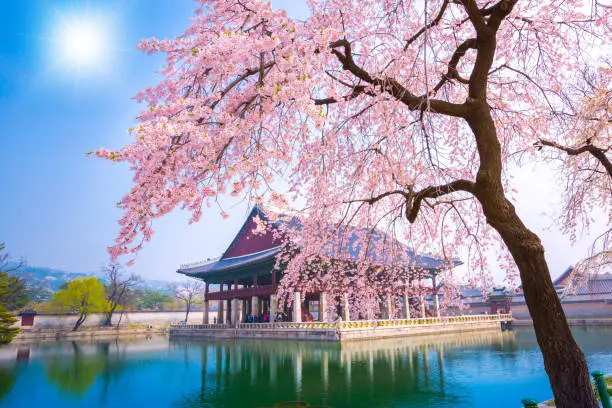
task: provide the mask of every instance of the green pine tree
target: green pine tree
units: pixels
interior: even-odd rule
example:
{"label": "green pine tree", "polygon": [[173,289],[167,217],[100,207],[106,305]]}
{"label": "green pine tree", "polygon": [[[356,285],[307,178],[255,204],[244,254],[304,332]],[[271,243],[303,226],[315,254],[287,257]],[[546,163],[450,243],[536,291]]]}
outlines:
{"label": "green pine tree", "polygon": [[[19,333],[20,328],[12,326],[17,322],[17,318],[13,314],[8,312],[4,304],[0,302],[0,344],[6,344],[10,343],[15,336]],[[4,296],[8,293],[8,288],[9,282],[3,278],[0,282],[0,298]]]}
{"label": "green pine tree", "polygon": [[[9,344],[15,336],[19,333],[20,329],[12,326],[17,322],[17,318],[13,314],[8,312],[4,300],[0,301],[0,344]],[[7,274],[0,274],[0,299],[5,299],[6,299],[10,292],[9,286],[10,282],[9,278]],[[3,254],[5,246],[3,242],[0,242],[0,272],[6,264],[8,254]]]}

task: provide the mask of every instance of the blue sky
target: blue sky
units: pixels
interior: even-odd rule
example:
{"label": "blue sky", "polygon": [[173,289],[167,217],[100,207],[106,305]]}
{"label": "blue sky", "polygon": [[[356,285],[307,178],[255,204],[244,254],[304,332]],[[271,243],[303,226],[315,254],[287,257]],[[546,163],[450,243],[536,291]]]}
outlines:
{"label": "blue sky", "polygon": [[[0,237],[13,257],[23,256],[30,265],[48,266],[73,271],[95,271],[108,260],[106,249],[118,231],[116,221],[122,214],[114,205],[130,189],[131,175],[127,167],[85,156],[86,152],[102,147],[117,148],[130,141],[125,130],[132,126],[140,107],[132,98],[142,88],[155,84],[159,77],[154,74],[162,65],[163,57],[146,55],[135,49],[139,39],[147,37],[171,37],[182,34],[198,4],[190,0],[118,0],[88,1],[28,0],[4,3],[0,19],[0,166],[1,187]],[[188,226],[188,214],[178,212],[156,222],[154,239],[138,256],[134,271],[150,278],[176,279],[175,272],[180,263],[218,256],[225,248],[241,225],[248,208],[237,204],[228,220],[221,220],[217,210],[205,214],[199,224]],[[93,67],[62,62],[62,27],[74,21],[91,22],[104,27],[103,56]],[[305,7],[290,0],[273,2],[278,8],[293,4],[292,12],[304,15]]]}
{"label": "blue sky", "polygon": [[[5,2],[0,18],[0,172],[1,181],[0,240],[5,242],[12,256],[24,256],[30,265],[48,266],[73,271],[96,271],[109,259],[105,248],[111,244],[118,230],[116,221],[121,215],[115,204],[130,188],[131,176],[126,167],[86,156],[86,152],[102,147],[117,148],[129,141],[126,130],[132,126],[140,107],[132,98],[139,90],[158,81],[155,72],[164,62],[159,56],[148,56],[135,49],[139,39],[147,37],[172,37],[182,33],[197,4],[189,0],[110,0],[92,1],[29,0]],[[221,220],[217,211],[206,212],[199,224],[188,226],[188,214],[176,212],[156,222],[154,239],[139,255],[133,271],[149,278],[177,279],[175,272],[180,263],[218,256],[227,246],[242,223],[248,209],[243,203],[232,208],[229,220]],[[520,193],[517,208],[528,224],[540,234],[546,246],[553,277],[584,254],[588,237],[575,248],[553,228],[547,229],[553,221],[541,213],[555,206],[552,184],[543,189],[528,181],[534,179],[533,168],[519,171],[516,183]],[[74,21],[91,23],[106,28],[95,65],[81,65],[72,61],[66,62],[62,52],[62,27]],[[274,0],[274,7],[287,7],[291,15],[304,18],[306,10],[301,0]],[[538,177],[552,177],[543,169],[537,169]]]}

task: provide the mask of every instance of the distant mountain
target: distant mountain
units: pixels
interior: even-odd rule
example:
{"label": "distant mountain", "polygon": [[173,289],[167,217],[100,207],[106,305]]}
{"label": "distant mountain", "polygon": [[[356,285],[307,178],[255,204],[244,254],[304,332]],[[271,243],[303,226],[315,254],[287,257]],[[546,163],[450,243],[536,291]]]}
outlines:
{"label": "distant mountain", "polygon": [[[59,290],[61,285],[74,279],[81,277],[94,276],[99,278],[102,282],[106,283],[104,273],[100,271],[87,273],[83,272],[72,272],[45,267],[25,265],[20,267],[16,270],[9,273],[23,277],[27,280],[31,287],[54,293]],[[149,280],[143,279],[137,286],[144,289],[145,288],[166,293],[169,293],[169,286],[173,283],[168,281],[154,280]],[[8,270],[15,268],[18,264],[9,262],[7,265]]]}

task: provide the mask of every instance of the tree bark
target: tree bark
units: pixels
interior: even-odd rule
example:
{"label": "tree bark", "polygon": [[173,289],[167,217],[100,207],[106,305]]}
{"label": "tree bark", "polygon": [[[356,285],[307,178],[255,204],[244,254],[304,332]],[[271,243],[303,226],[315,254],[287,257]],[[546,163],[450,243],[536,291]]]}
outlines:
{"label": "tree bark", "polygon": [[118,305],[119,304],[114,303],[113,304],[107,312],[105,312],[105,320],[104,325],[107,326],[111,326],[112,324],[112,317],[115,312]]}
{"label": "tree bark", "polygon": [[556,406],[560,408],[594,408],[598,407],[591,384],[585,357],[573,338],[559,299],[555,290],[544,255],[544,249],[538,236],[527,228],[517,214],[513,205],[505,196],[501,179],[501,149],[488,105],[483,102],[473,102],[473,110],[466,118],[476,137],[481,162],[474,189],[474,194],[481,204],[487,221],[500,235],[507,246],[520,272],[526,304],[532,318],[537,340],[544,359],[544,364],[555,398]]}
{"label": "tree bark", "polygon": [[83,313],[79,315],[79,317],[76,322],[74,327],[73,327],[72,331],[77,331],[79,327],[83,324],[87,317],[87,315]]}
{"label": "tree bark", "polygon": [[187,324],[188,318],[188,314],[189,316],[191,303],[190,301],[188,304],[187,302],[186,309],[185,324]]}

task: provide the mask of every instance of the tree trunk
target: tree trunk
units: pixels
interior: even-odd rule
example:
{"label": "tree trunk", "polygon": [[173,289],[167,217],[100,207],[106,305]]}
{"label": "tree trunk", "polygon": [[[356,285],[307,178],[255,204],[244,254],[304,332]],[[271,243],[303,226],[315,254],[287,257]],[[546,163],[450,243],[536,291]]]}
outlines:
{"label": "tree trunk", "polygon": [[105,320],[104,325],[107,326],[111,326],[112,324],[112,317],[118,305],[116,304],[115,304],[106,312],[105,313]]}
{"label": "tree trunk", "polygon": [[185,320],[185,324],[187,324],[189,312],[190,312],[190,303],[187,303],[186,313]]}
{"label": "tree trunk", "polygon": [[474,194],[481,204],[488,223],[498,232],[507,246],[520,272],[525,300],[533,321],[536,337],[544,359],[544,364],[555,398],[556,406],[560,408],[598,408],[591,383],[585,357],[573,338],[560,302],[554,287],[544,255],[544,249],[538,236],[526,227],[517,214],[514,207],[505,196],[501,179],[501,149],[489,108],[486,104],[477,104],[473,113],[467,120],[475,135],[481,162],[474,188]]}
{"label": "tree trunk", "polygon": [[79,315],[79,317],[76,322],[74,327],[73,327],[72,331],[77,331],[80,326],[84,323],[87,317],[87,315],[83,313]]}

